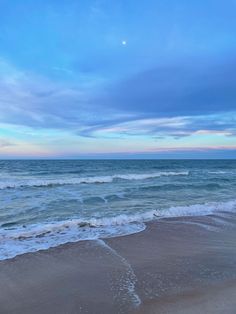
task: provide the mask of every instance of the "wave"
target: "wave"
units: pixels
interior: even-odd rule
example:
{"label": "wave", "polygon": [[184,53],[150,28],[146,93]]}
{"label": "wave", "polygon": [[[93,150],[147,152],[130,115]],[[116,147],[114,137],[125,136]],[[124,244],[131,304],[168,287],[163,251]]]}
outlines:
{"label": "wave", "polygon": [[201,204],[195,204],[187,206],[174,206],[164,210],[156,210],[156,213],[153,215],[158,218],[170,218],[188,216],[201,216],[213,214],[217,212],[235,212],[236,210],[236,200],[230,200],[232,201],[222,202],[212,202]]}
{"label": "wave", "polygon": [[136,174],[118,175],[114,175],[113,178],[114,179],[134,180],[144,180],[146,179],[159,177],[164,176],[185,176],[189,175],[189,173],[188,171],[184,171],[178,172],[171,171],[163,172],[163,171],[161,172],[150,173],[144,174]]}
{"label": "wave", "polygon": [[0,239],[9,233],[9,238],[14,239],[18,238],[23,239],[40,236],[48,233],[61,232],[67,229],[76,227],[77,228],[93,228],[108,227],[119,226],[134,223],[146,222],[154,219],[189,216],[199,216],[212,214],[216,212],[232,212],[236,211],[236,200],[232,200],[225,202],[212,202],[200,204],[195,204],[187,206],[175,206],[165,209],[154,209],[146,212],[142,212],[134,214],[121,214],[116,216],[108,217],[84,219],[74,219],[49,223],[38,225],[31,225],[28,227],[24,226],[15,231],[11,229],[13,223],[6,223],[0,226],[5,229],[5,234],[1,230]]}
{"label": "wave", "polygon": [[67,221],[48,224],[26,226],[14,230],[10,229],[0,231],[0,260],[9,259],[22,254],[31,252],[35,252],[40,250],[44,250],[64,244],[84,240],[93,240],[122,235],[127,235],[143,231],[146,227],[144,223],[139,223],[108,225],[102,226],[101,224],[95,225],[91,223],[75,220],[69,222]]}
{"label": "wave", "polygon": [[156,212],[157,211],[153,210],[145,213],[130,215],[123,214],[116,216],[112,217],[98,218],[93,218],[85,220],[83,219],[75,219],[57,222],[49,223],[38,225],[32,225],[28,227],[24,226],[15,231],[7,228],[11,226],[5,224],[0,227],[6,227],[5,232],[1,232],[0,239],[1,240],[8,238],[9,239],[16,239],[23,240],[28,239],[34,237],[41,237],[47,234],[59,233],[69,229],[77,228],[78,231],[87,228],[98,228],[111,227],[122,226],[127,224],[147,221],[153,219]]}
{"label": "wave", "polygon": [[91,240],[135,233],[139,232],[145,229],[145,222],[157,219],[190,216],[199,216],[210,215],[219,212],[236,212],[236,200],[225,202],[218,202],[201,204],[197,204],[186,206],[177,206],[166,209],[159,209],[130,215],[126,214],[122,214],[117,216],[111,217],[84,219],[75,219],[35,225],[31,225],[11,228],[1,226],[0,233],[0,260],[10,258],[28,252],[39,251],[37,250],[46,249],[70,242],[75,242],[83,240]]}
{"label": "wave", "polygon": [[209,174],[226,174],[229,172],[223,171],[208,171]]}
{"label": "wave", "polygon": [[89,184],[110,183],[117,179],[128,180],[144,180],[164,176],[177,176],[181,175],[182,176],[190,174],[188,171],[176,172],[170,171],[168,172],[160,172],[141,174],[121,174],[106,176],[83,177],[79,178],[63,179],[50,179],[46,180],[40,179],[32,179],[24,180],[16,182],[0,182],[0,189],[27,187],[41,187],[61,185],[66,185]]}
{"label": "wave", "polygon": [[145,186],[138,189],[139,193],[141,191],[162,191],[162,190],[166,191],[170,191],[186,189],[198,189],[210,190],[222,188],[222,187],[220,184],[216,183],[208,183],[206,184],[171,184],[155,185]]}

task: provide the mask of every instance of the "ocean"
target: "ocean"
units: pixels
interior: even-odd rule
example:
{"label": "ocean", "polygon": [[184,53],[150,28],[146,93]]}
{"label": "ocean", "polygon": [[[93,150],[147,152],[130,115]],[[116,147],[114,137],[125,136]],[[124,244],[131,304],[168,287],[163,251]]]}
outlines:
{"label": "ocean", "polygon": [[64,243],[90,239],[104,238],[130,234],[140,232],[146,228],[145,223],[152,220],[172,217],[209,215],[236,211],[236,160],[6,160],[0,160],[0,260],[7,259],[28,252],[32,252],[57,246]]}

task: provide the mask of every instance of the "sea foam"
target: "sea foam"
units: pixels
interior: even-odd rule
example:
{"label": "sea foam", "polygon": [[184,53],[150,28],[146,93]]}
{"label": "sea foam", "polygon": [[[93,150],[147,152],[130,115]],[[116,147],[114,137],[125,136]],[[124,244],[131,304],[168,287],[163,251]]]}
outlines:
{"label": "sea foam", "polygon": [[0,189],[14,188],[27,187],[41,187],[61,185],[68,185],[89,184],[110,183],[117,179],[128,180],[143,180],[160,177],[165,176],[186,176],[190,173],[187,171],[176,172],[174,171],[165,171],[160,172],[151,173],[137,174],[134,173],[130,174],[117,174],[106,176],[96,176],[66,179],[33,179],[17,180],[17,179],[10,181],[0,182]]}
{"label": "sea foam", "polygon": [[14,256],[28,252],[32,252],[57,246],[64,243],[73,242],[84,240],[90,240],[131,234],[145,230],[145,223],[154,219],[160,219],[173,217],[192,216],[200,216],[213,214],[219,212],[236,212],[236,200],[226,202],[216,202],[201,204],[197,204],[186,206],[177,206],[164,209],[159,209],[133,214],[124,214],[111,217],[85,219],[76,219],[31,225],[14,228],[2,228],[0,232],[0,260],[14,257]]}

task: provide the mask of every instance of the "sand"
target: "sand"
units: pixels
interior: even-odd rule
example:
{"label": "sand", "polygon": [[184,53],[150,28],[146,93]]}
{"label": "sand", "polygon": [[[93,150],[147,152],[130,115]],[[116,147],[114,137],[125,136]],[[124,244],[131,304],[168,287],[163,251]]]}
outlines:
{"label": "sand", "polygon": [[236,218],[231,214],[222,213],[221,217],[204,217],[169,219],[148,223],[145,231],[132,235],[101,240],[83,241],[64,245],[44,251],[25,254],[12,259],[0,262],[0,314],[52,314],[97,313],[101,314],[132,313],[184,313],[193,314],[202,313],[236,313]]}

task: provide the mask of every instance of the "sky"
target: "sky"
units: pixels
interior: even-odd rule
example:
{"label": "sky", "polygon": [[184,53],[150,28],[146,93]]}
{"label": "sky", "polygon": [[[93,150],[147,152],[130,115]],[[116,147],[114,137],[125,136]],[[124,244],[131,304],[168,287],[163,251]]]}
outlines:
{"label": "sky", "polygon": [[236,158],[236,0],[200,0],[196,1],[182,0],[85,0],[23,0],[0,0],[0,158],[183,158]]}

